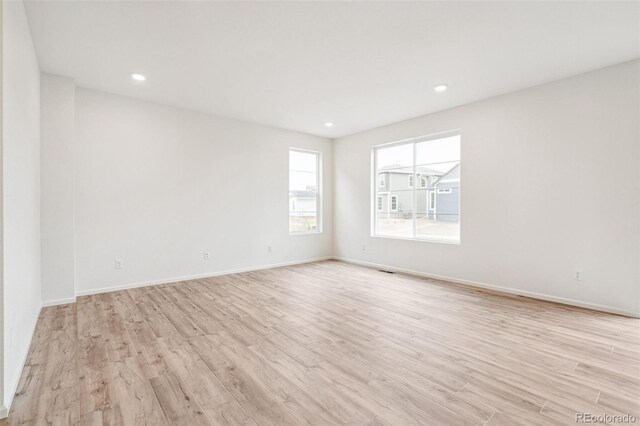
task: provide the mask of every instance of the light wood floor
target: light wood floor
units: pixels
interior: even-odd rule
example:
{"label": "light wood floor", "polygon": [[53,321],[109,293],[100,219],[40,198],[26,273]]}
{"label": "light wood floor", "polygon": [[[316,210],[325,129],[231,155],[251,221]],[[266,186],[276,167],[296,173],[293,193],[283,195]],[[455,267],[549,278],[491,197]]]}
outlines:
{"label": "light wood floor", "polygon": [[396,274],[386,273],[334,261],[316,263],[115,292],[80,298],[78,303],[43,309],[9,419],[10,424],[261,424],[422,424],[445,425],[472,424],[575,424],[575,412],[640,415],[640,320]]}

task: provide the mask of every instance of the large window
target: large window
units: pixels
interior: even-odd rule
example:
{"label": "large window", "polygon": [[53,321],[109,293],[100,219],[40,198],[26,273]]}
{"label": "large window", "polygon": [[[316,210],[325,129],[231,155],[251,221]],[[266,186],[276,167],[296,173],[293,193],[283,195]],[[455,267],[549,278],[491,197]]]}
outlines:
{"label": "large window", "polygon": [[291,234],[312,233],[321,232],[321,189],[320,184],[321,154],[317,152],[290,148],[289,153],[289,230]]}
{"label": "large window", "polygon": [[[386,184],[384,189],[375,184],[373,235],[380,236],[419,239],[439,242],[460,243],[460,147],[461,137],[458,133],[445,135],[417,138],[410,141],[374,147],[374,177],[386,175]],[[381,206],[380,200],[384,196],[389,198],[389,204]]]}

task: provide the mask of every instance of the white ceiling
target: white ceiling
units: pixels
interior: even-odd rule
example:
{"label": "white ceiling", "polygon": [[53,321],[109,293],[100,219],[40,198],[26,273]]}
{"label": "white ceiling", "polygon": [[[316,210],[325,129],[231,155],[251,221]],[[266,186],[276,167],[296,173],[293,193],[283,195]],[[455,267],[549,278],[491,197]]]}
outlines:
{"label": "white ceiling", "polygon": [[[26,6],[40,65],[44,71],[74,78],[81,86],[322,136],[337,137],[640,57],[640,3],[588,2],[136,2],[43,2],[27,1]],[[131,72],[145,73],[148,81],[136,84],[130,77]],[[443,82],[451,86],[446,93],[435,93],[431,87]],[[323,125],[328,121],[336,123],[331,129]]]}

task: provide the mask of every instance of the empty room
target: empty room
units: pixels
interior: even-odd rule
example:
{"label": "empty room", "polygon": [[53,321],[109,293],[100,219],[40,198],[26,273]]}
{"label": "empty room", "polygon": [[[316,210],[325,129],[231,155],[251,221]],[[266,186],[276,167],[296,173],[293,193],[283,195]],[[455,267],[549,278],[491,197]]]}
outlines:
{"label": "empty room", "polygon": [[0,425],[506,425],[640,424],[640,1],[232,1],[0,0],[1,26],[0,195]]}

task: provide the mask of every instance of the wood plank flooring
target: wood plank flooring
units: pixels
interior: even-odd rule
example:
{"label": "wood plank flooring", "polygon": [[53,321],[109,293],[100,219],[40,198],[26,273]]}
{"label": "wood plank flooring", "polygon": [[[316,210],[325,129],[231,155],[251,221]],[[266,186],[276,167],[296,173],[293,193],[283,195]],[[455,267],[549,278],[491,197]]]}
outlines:
{"label": "wood plank flooring", "polygon": [[397,425],[510,425],[575,424],[576,413],[640,415],[640,320],[491,292],[407,275],[386,273],[335,261],[328,261],[80,297],[77,303],[43,309],[8,420],[9,424],[202,425],[374,424]]}

